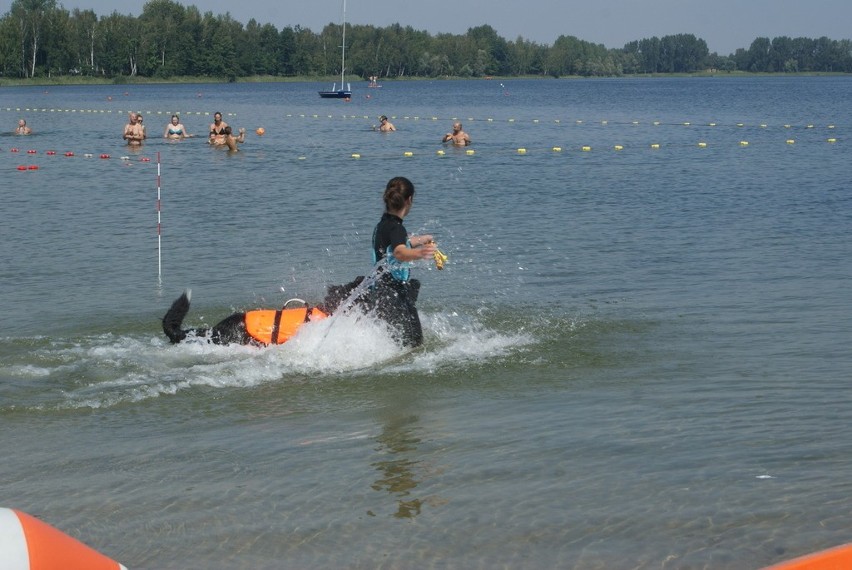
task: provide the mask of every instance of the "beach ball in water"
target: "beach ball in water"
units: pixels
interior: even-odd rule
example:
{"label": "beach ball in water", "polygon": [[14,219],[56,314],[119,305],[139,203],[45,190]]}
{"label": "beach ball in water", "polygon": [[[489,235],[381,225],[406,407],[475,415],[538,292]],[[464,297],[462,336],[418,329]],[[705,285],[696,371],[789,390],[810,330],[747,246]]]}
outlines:
{"label": "beach ball in water", "polygon": [[256,129],[256,133],[259,137],[260,136],[264,135],[265,131],[266,130],[262,127],[260,127]]}

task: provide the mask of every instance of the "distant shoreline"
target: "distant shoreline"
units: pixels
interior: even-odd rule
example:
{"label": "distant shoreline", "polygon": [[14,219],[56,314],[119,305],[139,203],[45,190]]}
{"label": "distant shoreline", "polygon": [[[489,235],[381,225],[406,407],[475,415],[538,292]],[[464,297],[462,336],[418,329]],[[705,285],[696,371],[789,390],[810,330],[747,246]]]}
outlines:
{"label": "distant shoreline", "polygon": [[[259,76],[245,77],[232,81],[225,77],[175,77],[170,79],[139,77],[102,78],[86,76],[63,76],[52,78],[41,77],[24,79],[0,79],[0,87],[25,86],[103,85],[185,84],[257,83],[333,82],[334,78],[316,77],[297,77]],[[831,77],[852,75],[848,73],[832,72],[771,73],[765,72],[714,71],[693,72],[695,73],[670,73],[640,74],[596,77],[572,76],[555,77],[534,75],[530,76],[499,76],[474,78],[458,76],[385,78],[381,80],[389,83],[415,81],[453,81],[458,80],[509,81],[521,79],[526,80],[571,80],[661,78],[684,77],[708,78],[717,77]],[[353,78],[346,81],[353,84],[368,83],[363,78]]]}

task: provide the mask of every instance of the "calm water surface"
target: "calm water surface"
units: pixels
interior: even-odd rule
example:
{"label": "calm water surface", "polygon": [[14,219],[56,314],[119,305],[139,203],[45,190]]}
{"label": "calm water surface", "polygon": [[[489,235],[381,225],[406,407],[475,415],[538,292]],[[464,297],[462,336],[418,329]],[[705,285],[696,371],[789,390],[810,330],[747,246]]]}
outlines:
{"label": "calm water surface", "polygon": [[[351,102],[319,100],[316,84],[135,86],[4,88],[0,93],[0,121],[10,132],[23,116],[36,132],[28,138],[0,134],[3,216],[0,238],[2,321],[0,336],[1,504],[33,513],[132,568],[402,568],[751,569],[852,540],[852,403],[848,389],[852,364],[850,144],[852,82],[849,78],[647,79],[643,80],[412,82],[358,87]],[[327,286],[369,271],[369,243],[387,178],[411,177],[418,191],[407,229],[434,234],[450,260],[444,271],[418,266],[426,346],[401,353],[377,323],[338,317],[306,328],[290,343],[265,350],[199,344],[168,345],[158,326],[163,312],[185,287],[194,290],[189,324],[213,323],[235,310],[277,306],[293,296],[318,302]],[[203,141],[214,110],[250,134],[236,155],[209,148]],[[139,150],[121,145],[121,132],[129,109],[143,111],[150,140]],[[438,142],[458,118],[475,141],[470,149],[446,148]],[[173,111],[198,138],[170,144],[160,137]],[[385,113],[399,130],[386,136],[371,129]],[[163,238],[157,248],[158,188]]]}

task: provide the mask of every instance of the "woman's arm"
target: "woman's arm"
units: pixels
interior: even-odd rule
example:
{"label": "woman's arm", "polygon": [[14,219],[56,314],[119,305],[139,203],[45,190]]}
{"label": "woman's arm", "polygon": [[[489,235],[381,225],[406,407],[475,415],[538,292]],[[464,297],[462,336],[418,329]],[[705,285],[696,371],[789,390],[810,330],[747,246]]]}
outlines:
{"label": "woman's arm", "polygon": [[426,234],[424,235],[415,235],[409,236],[409,242],[412,247],[420,246],[434,241],[433,236]]}
{"label": "woman's arm", "polygon": [[393,250],[393,254],[396,259],[404,262],[415,261],[419,259],[428,259],[433,257],[436,249],[434,243],[430,242],[414,247],[409,247],[403,244],[399,245]]}

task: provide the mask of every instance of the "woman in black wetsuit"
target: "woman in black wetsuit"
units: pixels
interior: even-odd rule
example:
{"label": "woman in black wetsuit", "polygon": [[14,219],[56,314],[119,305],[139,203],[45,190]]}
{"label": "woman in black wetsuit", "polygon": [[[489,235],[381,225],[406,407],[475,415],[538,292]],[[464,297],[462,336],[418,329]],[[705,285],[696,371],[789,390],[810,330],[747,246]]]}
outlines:
{"label": "woman in black wetsuit", "polygon": [[411,210],[415,191],[413,183],[405,177],[395,177],[388,182],[384,194],[385,211],[373,232],[373,261],[385,263],[380,269],[372,297],[378,315],[401,333],[403,344],[416,346],[422,343],[422,330],[415,305],[419,291],[420,284],[418,280],[410,278],[410,268],[413,261],[433,258],[436,251],[432,235],[409,236],[403,224],[403,220]]}

